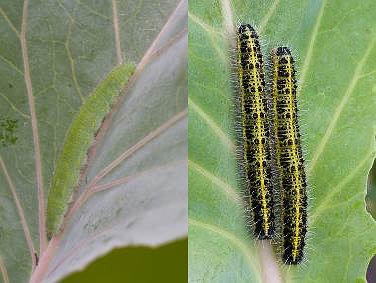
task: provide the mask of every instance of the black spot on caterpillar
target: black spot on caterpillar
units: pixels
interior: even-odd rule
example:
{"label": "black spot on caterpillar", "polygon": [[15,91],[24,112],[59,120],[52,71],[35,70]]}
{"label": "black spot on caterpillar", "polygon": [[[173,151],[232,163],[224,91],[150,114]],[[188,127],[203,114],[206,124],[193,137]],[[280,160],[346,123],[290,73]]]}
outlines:
{"label": "black spot on caterpillar", "polygon": [[273,187],[272,181],[270,137],[268,108],[268,104],[265,87],[265,83],[263,65],[263,59],[257,34],[251,25],[240,25],[238,29],[237,40],[238,58],[237,58],[240,101],[241,125],[242,165],[244,171],[245,183],[246,206],[250,208],[250,224],[254,226],[253,234],[259,239],[270,239],[275,235]]}
{"label": "black spot on caterpillar", "polygon": [[295,77],[294,60],[288,47],[279,47],[272,50],[271,54],[271,58],[273,66],[273,79],[272,94],[274,118],[274,130],[276,150],[276,162],[279,169],[279,180],[282,208],[282,239],[283,243],[282,252],[282,259],[287,264],[298,264],[303,260],[304,254],[305,238],[307,230],[307,208],[306,177],[303,156],[301,147],[297,113],[297,102],[296,97],[297,85]]}

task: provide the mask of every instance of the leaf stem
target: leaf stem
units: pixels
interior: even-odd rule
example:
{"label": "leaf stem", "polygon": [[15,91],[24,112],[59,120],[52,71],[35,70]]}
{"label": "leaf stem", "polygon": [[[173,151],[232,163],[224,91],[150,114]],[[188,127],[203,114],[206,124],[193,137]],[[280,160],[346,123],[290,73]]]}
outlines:
{"label": "leaf stem", "polygon": [[49,265],[51,262],[52,258],[60,244],[61,236],[60,234],[53,236],[47,247],[44,252],[41,256],[39,262],[39,263],[34,271],[31,276],[29,283],[37,283],[41,282],[48,270]]}
{"label": "leaf stem", "polygon": [[261,264],[261,272],[262,282],[267,283],[281,283],[283,282],[283,278],[279,267],[276,261],[273,251],[273,249],[270,242],[266,240],[262,240],[264,241],[258,241],[258,249],[259,247],[258,253],[259,261]]}

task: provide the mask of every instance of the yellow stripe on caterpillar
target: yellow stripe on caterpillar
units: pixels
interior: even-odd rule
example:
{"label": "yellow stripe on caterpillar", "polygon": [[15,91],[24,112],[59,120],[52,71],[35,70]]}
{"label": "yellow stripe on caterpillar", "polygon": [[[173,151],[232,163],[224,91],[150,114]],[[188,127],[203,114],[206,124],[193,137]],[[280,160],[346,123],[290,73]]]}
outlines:
{"label": "yellow stripe on caterpillar", "polygon": [[241,137],[242,165],[245,177],[244,188],[246,196],[246,204],[250,209],[250,225],[254,226],[253,233],[259,239],[269,239],[273,237],[275,233],[273,188],[271,166],[270,132],[267,97],[266,94],[262,55],[257,34],[251,25],[240,25],[237,32],[238,64],[238,74],[240,102],[239,106],[241,115]]}
{"label": "yellow stripe on caterpillar", "polygon": [[295,77],[294,60],[288,47],[279,47],[272,50],[271,55],[273,67],[272,99],[273,103],[274,119],[274,130],[276,149],[276,161],[279,172],[279,182],[282,207],[282,239],[283,243],[282,256],[283,261],[287,264],[298,264],[303,260],[304,256],[305,237],[307,232],[307,197],[306,188],[307,186],[303,155],[301,147],[298,121],[296,93],[297,85]]}

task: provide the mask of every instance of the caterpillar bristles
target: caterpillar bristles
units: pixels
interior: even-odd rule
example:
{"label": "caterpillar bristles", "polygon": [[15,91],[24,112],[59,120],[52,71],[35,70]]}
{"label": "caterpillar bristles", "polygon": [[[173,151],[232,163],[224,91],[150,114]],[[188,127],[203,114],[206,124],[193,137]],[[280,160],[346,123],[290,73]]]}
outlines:
{"label": "caterpillar bristles", "polygon": [[239,25],[237,32],[237,61],[238,89],[237,93],[239,97],[236,102],[239,112],[237,131],[240,135],[238,139],[240,146],[237,152],[241,156],[239,165],[244,177],[243,187],[244,195],[246,216],[248,219],[247,224],[256,238],[261,240],[266,239],[270,239],[275,236],[274,191],[272,179],[272,155],[271,151],[269,115],[270,109],[266,92],[264,73],[264,67],[261,50],[257,33],[251,25]]}
{"label": "caterpillar bristles", "polygon": [[298,121],[296,93],[297,87],[295,76],[294,60],[288,47],[279,47],[273,49],[271,53],[271,59],[273,66],[273,75],[272,94],[274,118],[274,132],[276,151],[276,165],[279,169],[279,181],[278,183],[281,196],[282,210],[281,219],[282,261],[288,265],[295,265],[301,263],[304,257],[304,251],[307,229],[307,207],[308,203],[306,189],[307,185],[304,165],[303,154],[301,147]]}

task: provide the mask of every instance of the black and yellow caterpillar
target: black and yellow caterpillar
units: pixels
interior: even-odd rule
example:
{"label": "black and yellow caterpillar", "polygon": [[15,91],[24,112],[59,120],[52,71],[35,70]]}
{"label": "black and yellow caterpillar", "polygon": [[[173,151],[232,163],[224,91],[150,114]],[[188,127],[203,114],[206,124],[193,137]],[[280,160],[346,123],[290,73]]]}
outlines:
{"label": "black and yellow caterpillar", "polygon": [[[241,164],[244,171],[245,180],[244,185],[245,195],[248,217],[250,221],[249,225],[254,227],[253,232],[257,239],[272,239],[276,233],[276,228],[280,229],[282,258],[283,262],[287,264],[299,264],[303,259],[304,255],[305,239],[307,231],[307,207],[306,178],[303,155],[301,148],[296,99],[297,85],[295,74],[294,60],[289,49],[285,47],[274,48],[271,53],[272,71],[272,86],[269,94],[265,88],[264,65],[258,35],[252,26],[247,24],[239,26],[237,33],[237,65],[239,89],[239,104],[241,136],[240,140],[242,156]],[[276,209],[276,204],[280,204],[280,209]],[[281,215],[276,215],[277,210]]]}
{"label": "black and yellow caterpillar", "polygon": [[237,60],[238,76],[240,99],[239,107],[241,127],[241,147],[243,167],[245,178],[245,184],[244,188],[246,197],[246,206],[249,207],[250,215],[246,215],[250,220],[250,226],[254,226],[253,233],[259,239],[269,239],[273,238],[275,231],[274,199],[273,194],[271,146],[270,143],[270,127],[263,64],[263,60],[258,36],[254,29],[249,25],[240,25],[238,29],[237,36],[238,57]]}
{"label": "black and yellow caterpillar", "polygon": [[294,60],[288,47],[279,47],[272,50],[271,55],[271,59],[273,67],[272,100],[274,116],[274,134],[276,153],[276,161],[279,174],[279,188],[282,206],[281,224],[282,242],[282,259],[285,264],[298,264],[303,260],[304,254],[305,238],[307,231],[307,197],[306,188],[307,186],[303,155],[301,147],[298,121],[296,91],[297,93],[297,84],[295,76]]}

